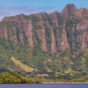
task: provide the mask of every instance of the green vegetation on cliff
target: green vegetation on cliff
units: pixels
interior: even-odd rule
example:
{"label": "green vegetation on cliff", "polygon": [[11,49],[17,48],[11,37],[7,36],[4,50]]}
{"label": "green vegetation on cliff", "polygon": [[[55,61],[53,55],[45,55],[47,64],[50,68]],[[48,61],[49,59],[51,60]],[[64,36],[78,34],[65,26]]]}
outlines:
{"label": "green vegetation on cliff", "polygon": [[9,84],[22,83],[40,83],[42,81],[38,78],[40,77],[38,77],[34,79],[21,76],[16,73],[15,75],[15,73],[7,72],[0,72],[0,84]]}

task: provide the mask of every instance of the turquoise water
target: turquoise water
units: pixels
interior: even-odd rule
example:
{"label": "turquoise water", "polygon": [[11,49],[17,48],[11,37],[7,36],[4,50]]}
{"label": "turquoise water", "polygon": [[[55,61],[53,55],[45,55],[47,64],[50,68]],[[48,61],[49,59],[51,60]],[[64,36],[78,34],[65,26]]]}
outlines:
{"label": "turquoise water", "polygon": [[43,84],[0,84],[0,88],[88,88],[88,83],[45,83]]}

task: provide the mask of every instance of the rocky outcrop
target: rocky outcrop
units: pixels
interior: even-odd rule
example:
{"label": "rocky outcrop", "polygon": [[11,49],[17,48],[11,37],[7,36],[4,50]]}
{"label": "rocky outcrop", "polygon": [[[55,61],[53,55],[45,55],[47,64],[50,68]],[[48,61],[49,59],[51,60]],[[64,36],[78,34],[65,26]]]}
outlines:
{"label": "rocky outcrop", "polygon": [[80,13],[81,11],[82,16],[88,17],[88,9],[82,8],[80,8]]}
{"label": "rocky outcrop", "polygon": [[52,54],[55,54],[57,52],[56,48],[57,50],[56,43],[55,36],[52,28],[51,30],[51,41],[52,39],[51,46],[51,50]]}
{"label": "rocky outcrop", "polygon": [[70,48],[69,45],[66,33],[65,29],[63,29],[63,30],[62,34],[63,32],[61,39],[61,50],[65,51],[65,50]]}
{"label": "rocky outcrop", "polygon": [[34,43],[33,45],[33,31],[32,22],[30,21],[28,25],[27,38],[28,36],[29,46],[33,47]]}
{"label": "rocky outcrop", "polygon": [[62,14],[63,15],[65,15],[65,17],[73,16],[77,17],[81,17],[81,15],[80,11],[76,8],[74,4],[70,4],[68,5],[63,9]]}

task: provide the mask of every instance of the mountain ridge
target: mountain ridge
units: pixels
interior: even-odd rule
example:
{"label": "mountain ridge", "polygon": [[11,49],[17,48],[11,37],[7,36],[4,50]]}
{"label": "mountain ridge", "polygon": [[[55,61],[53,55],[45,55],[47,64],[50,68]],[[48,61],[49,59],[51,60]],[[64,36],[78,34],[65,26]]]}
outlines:
{"label": "mountain ridge", "polygon": [[[14,24],[18,26],[22,26],[23,29],[20,30],[24,31],[24,36],[22,33],[18,35],[20,36],[18,37],[18,36],[14,36],[15,38],[13,38],[15,42],[16,42],[20,39],[20,41],[25,36],[28,40],[29,43],[30,41],[29,46],[30,44],[33,48],[33,42],[39,43],[38,42],[36,38],[36,37],[33,36],[33,30],[34,30],[36,34],[38,39],[41,41],[42,41],[41,47],[44,51],[48,51],[47,49],[47,45],[45,35],[46,37],[45,31],[46,33],[45,28],[46,26],[50,28],[51,30],[49,31],[52,31],[51,34],[51,41],[54,43],[51,43],[51,47],[54,47],[53,48],[53,49],[51,48],[51,51],[53,53],[54,53],[58,50],[56,50],[56,45],[55,34],[54,34],[52,30],[54,30],[53,28],[60,26],[61,26],[65,27],[66,23],[64,23],[61,25],[57,24],[59,23],[59,19],[57,18],[60,18],[61,19],[60,15],[61,17],[62,15],[62,19],[63,19],[67,18],[66,19],[71,16],[73,16],[77,19],[78,19],[82,20],[81,19],[87,20],[83,18],[82,19],[82,15],[81,13],[83,13],[82,9],[81,7],[81,12],[80,12],[80,8],[79,10],[74,6],[76,5],[70,4],[71,5],[67,5],[63,10],[59,16],[59,13],[58,12],[54,12],[50,14],[44,13],[40,13],[27,16],[23,15],[20,15],[13,17],[4,18],[2,21],[3,22],[7,22],[11,24]],[[43,33],[43,36],[40,37],[40,34],[37,33],[39,32]],[[66,47],[67,48],[70,46],[66,43],[68,42],[64,43],[67,44]],[[68,40],[67,38],[63,41],[67,41]],[[67,33],[66,35],[62,35],[65,36],[64,38],[66,37]],[[29,18],[29,20],[27,19],[24,18]],[[67,9],[71,9],[71,11],[69,10]],[[39,29],[43,29],[42,31]],[[66,31],[66,27],[65,30],[63,29],[65,31]],[[4,31],[4,30],[5,29],[1,30]],[[41,39],[42,37],[43,41]],[[20,37],[21,34],[21,39]],[[33,40],[34,37],[34,42]],[[65,12],[65,16],[64,14]],[[49,21],[50,19],[50,23]],[[18,38],[19,38],[18,40],[17,38]],[[87,10],[86,11],[87,13]],[[37,25],[34,25],[35,24]],[[34,27],[36,28],[33,28]],[[6,37],[6,34],[5,35]],[[60,45],[61,47],[61,44]]]}
{"label": "mountain ridge", "polygon": [[[69,69],[71,69],[71,71],[74,75],[74,72],[78,73],[83,72],[87,73],[88,67],[87,69],[88,63],[87,65],[88,61],[87,59],[88,57],[87,51],[88,53],[88,10],[83,8],[79,9],[77,9],[73,4],[69,4],[71,5],[68,5],[63,9],[61,13],[55,12],[54,12],[50,14],[44,13],[40,13],[36,14],[28,15],[27,16],[22,14],[20,15],[8,17],[4,18],[0,24],[0,47],[2,51],[0,51],[1,55],[0,54],[1,60],[7,67],[7,63],[2,61],[5,60],[9,60],[6,62],[10,63],[9,69],[10,68],[12,68],[16,70],[16,72],[19,68],[11,64],[10,58],[13,56],[24,64],[25,64],[30,67],[32,67],[38,69],[38,71],[33,71],[33,74],[31,73],[32,77],[35,72],[35,74],[39,73],[42,74],[46,74],[46,73],[51,75],[52,74],[56,75],[57,73],[59,76],[59,72],[64,73],[62,72],[66,73],[69,72],[70,73]],[[6,68],[2,64],[0,68]],[[4,53],[8,59],[3,57]],[[49,68],[50,72],[48,70]]]}

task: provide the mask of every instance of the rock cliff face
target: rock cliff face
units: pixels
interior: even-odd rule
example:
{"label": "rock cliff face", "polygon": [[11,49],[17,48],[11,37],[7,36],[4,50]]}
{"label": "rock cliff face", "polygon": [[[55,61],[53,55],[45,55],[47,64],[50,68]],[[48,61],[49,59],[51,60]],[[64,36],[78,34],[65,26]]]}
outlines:
{"label": "rock cliff face", "polygon": [[71,4],[66,6],[61,13],[56,12],[49,14],[45,13],[41,13],[29,15],[27,16],[23,15],[23,14],[12,17],[7,17],[2,20],[2,22],[0,22],[0,38],[3,38],[7,40],[11,40],[11,41],[16,43],[19,42],[25,43],[25,41],[27,41],[30,47],[34,48],[33,47],[37,46],[43,50],[41,51],[47,52],[51,52],[49,53],[55,54],[59,52],[59,51],[63,51],[70,50],[71,52],[75,52],[80,53],[78,52],[85,50],[83,49],[88,48],[88,10],[83,8],[79,9],[78,9],[73,5]]}

